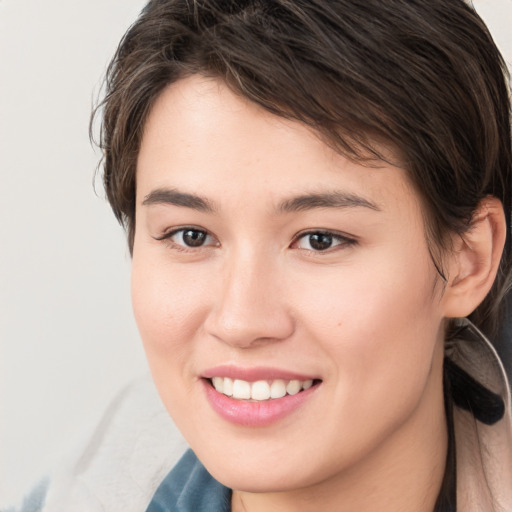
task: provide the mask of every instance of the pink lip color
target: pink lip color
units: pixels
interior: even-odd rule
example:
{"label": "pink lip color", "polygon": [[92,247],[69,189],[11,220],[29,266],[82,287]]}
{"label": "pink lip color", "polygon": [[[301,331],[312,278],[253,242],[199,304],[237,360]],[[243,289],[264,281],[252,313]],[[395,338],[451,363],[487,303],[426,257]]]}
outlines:
{"label": "pink lip color", "polygon": [[208,401],[214,410],[224,419],[232,423],[239,425],[257,427],[261,427],[269,425],[278,421],[297,410],[314,394],[318,387],[317,385],[293,395],[287,395],[281,398],[255,402],[234,399],[216,391],[208,380],[202,379],[203,384]]}

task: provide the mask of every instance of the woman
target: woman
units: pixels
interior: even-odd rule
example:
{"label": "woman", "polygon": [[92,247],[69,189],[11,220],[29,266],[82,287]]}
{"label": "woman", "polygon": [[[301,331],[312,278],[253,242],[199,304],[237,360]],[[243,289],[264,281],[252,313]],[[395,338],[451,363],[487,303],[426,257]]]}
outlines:
{"label": "woman", "polygon": [[164,404],[192,448],[160,485],[147,510],[304,511],[471,511],[512,510],[512,454],[508,389],[501,363],[481,332],[493,340],[504,324],[500,309],[511,281],[511,172],[510,109],[503,62],[482,21],[463,0],[379,1],[332,0],[220,1],[152,0],[123,39],[109,70],[103,116],[104,177],[107,194],[117,218],[126,225],[133,262],[132,284],[134,311],[156,386]]}

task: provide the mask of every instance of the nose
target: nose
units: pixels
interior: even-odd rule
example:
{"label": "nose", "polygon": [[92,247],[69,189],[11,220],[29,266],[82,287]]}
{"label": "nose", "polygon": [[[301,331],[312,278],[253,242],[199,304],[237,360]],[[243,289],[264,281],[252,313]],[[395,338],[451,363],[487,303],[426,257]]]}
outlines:
{"label": "nose", "polygon": [[225,262],[223,270],[218,277],[218,287],[219,293],[205,321],[205,328],[208,334],[232,346],[246,348],[262,343],[283,340],[291,336],[294,330],[294,320],[286,305],[286,284],[282,273],[269,259],[262,256],[253,255],[245,258],[235,258]]}

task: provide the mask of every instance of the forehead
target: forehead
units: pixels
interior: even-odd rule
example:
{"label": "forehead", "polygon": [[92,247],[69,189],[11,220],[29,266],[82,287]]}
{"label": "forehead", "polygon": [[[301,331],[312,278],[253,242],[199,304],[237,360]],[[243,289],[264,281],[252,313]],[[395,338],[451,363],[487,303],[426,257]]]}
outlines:
{"label": "forehead", "polygon": [[276,116],[232,92],[222,81],[193,76],[169,85],[157,100],[147,120],[137,163],[137,203],[141,203],[152,190],[173,187],[211,195],[220,200],[237,198],[242,203],[252,197],[262,197],[275,203],[282,200],[283,195],[297,195],[305,192],[323,192],[334,190],[359,195],[376,205],[395,201],[399,197],[417,203],[417,195],[410,185],[406,174],[402,169],[384,162],[365,165],[350,160],[328,146],[312,129],[301,123]]}

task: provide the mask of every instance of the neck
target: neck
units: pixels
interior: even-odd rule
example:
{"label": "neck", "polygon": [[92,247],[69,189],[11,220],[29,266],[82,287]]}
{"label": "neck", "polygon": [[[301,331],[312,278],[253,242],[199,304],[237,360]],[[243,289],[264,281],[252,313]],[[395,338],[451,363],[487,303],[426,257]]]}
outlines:
{"label": "neck", "polygon": [[433,512],[442,486],[448,447],[448,435],[442,387],[442,354],[440,354],[441,364],[434,364],[436,375],[431,375],[424,392],[424,398],[406,422],[374,451],[355,465],[328,479],[306,488],[270,493],[251,493],[234,491],[232,501],[232,512],[316,512],[320,510],[328,512],[376,512],[395,512],[402,511]]}

